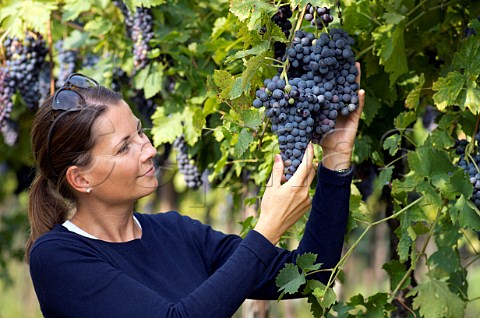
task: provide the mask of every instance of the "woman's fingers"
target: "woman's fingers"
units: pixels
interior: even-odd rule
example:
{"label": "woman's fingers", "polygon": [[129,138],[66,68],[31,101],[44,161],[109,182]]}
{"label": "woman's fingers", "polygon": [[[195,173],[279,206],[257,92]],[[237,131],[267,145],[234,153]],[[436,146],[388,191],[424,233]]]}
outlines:
{"label": "woman's fingers", "polygon": [[272,187],[272,186],[276,187],[280,186],[282,181],[283,175],[284,165],[280,155],[276,154],[274,159],[274,163],[271,175],[268,183],[267,186]]}
{"label": "woman's fingers", "polygon": [[293,186],[309,186],[312,181],[309,181],[309,177],[313,169],[313,159],[314,155],[313,144],[309,143],[306,150],[303,158],[301,163],[294,174],[286,184]]}

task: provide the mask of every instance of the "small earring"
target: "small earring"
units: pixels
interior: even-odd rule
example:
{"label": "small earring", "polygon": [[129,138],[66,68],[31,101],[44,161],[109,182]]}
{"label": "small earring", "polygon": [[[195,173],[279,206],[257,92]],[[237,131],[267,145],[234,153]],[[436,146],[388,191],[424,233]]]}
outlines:
{"label": "small earring", "polygon": [[91,193],[91,190],[93,190],[89,187],[87,187],[86,190],[87,193]]}

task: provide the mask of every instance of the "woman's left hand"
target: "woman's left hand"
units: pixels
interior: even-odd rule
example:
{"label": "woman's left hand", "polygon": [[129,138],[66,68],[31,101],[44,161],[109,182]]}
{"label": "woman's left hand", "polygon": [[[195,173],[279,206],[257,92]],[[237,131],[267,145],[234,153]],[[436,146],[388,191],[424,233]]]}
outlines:
{"label": "woman's left hand", "polygon": [[[321,142],[322,150],[322,165],[330,170],[345,169],[349,168],[351,163],[351,159],[355,138],[357,132],[359,120],[363,109],[365,98],[365,91],[361,88],[358,92],[359,104],[357,109],[347,116],[338,115],[338,116],[334,131],[323,138]],[[356,81],[360,86],[360,65],[357,61],[356,66],[358,70],[358,75]]]}

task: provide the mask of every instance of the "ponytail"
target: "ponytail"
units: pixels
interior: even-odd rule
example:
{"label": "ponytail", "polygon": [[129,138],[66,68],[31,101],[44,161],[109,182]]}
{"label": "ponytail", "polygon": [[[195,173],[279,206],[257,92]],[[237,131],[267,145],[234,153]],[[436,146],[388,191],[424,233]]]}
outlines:
{"label": "ponytail", "polygon": [[49,231],[57,224],[62,224],[67,218],[68,213],[70,209],[69,205],[66,200],[61,197],[59,193],[57,195],[55,190],[51,188],[49,181],[38,172],[31,186],[29,196],[29,207],[28,214],[30,226],[30,235],[26,243],[25,256],[25,261],[29,264],[29,254],[34,243],[40,236]]}

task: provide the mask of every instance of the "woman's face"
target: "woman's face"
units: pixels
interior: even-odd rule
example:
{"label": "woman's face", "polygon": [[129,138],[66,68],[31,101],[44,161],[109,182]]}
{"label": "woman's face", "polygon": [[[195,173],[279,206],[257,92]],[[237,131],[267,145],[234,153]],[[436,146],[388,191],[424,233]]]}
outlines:
{"label": "woman's face", "polygon": [[157,152],[143,131],[140,121],[133,113],[128,105],[123,101],[118,104],[108,107],[107,111],[97,119],[93,127],[93,133],[96,139],[95,144],[91,152],[91,163],[83,169],[92,190],[91,195],[95,195],[100,199],[115,204],[134,201],[153,192],[158,185],[153,160]]}

